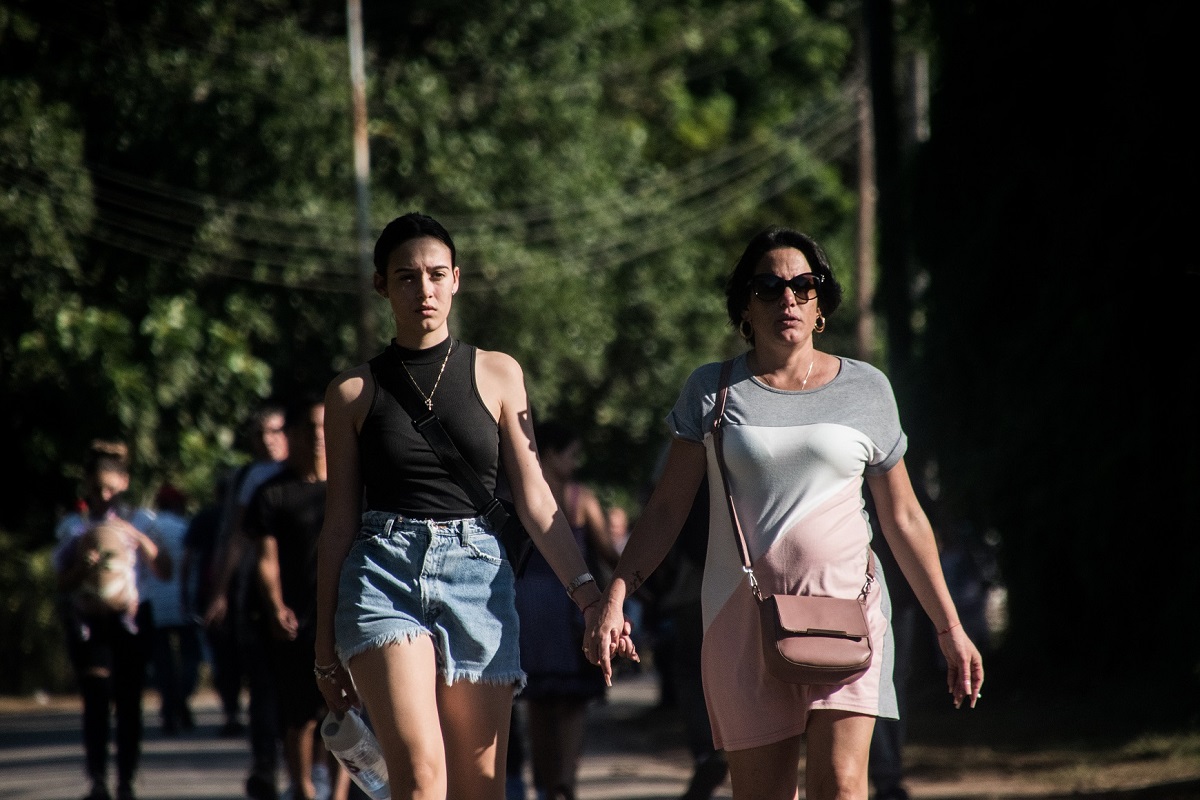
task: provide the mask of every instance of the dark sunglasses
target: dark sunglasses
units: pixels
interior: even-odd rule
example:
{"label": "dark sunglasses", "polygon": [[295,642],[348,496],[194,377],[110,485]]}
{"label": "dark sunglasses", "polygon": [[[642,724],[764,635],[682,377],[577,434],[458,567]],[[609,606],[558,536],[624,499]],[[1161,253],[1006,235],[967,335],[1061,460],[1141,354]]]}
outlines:
{"label": "dark sunglasses", "polygon": [[790,279],[784,279],[772,273],[761,273],[753,276],[749,282],[752,292],[757,299],[768,302],[777,300],[782,297],[785,287],[791,289],[798,303],[806,303],[809,299],[809,291],[816,289],[823,283],[824,276],[812,273],[806,273],[798,275]]}

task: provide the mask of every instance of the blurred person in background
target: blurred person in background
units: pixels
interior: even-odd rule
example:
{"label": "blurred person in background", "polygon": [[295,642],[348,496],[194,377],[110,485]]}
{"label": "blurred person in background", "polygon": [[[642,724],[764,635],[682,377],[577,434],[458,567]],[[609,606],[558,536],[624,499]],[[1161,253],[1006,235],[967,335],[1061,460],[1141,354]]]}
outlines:
{"label": "blurred person in background", "polygon": [[261,633],[261,607],[247,602],[256,580],[257,563],[254,550],[246,536],[243,526],[249,503],[260,486],[281,471],[288,452],[284,426],[285,405],[273,400],[261,405],[250,421],[250,444],[253,460],[235,471],[218,540],[212,596],[205,614],[205,624],[222,638],[222,655],[230,661],[224,669],[227,675],[237,675],[239,684],[246,682],[249,696],[249,740],[251,751],[251,767],[245,783],[245,794],[252,800],[277,800],[278,790],[276,779],[279,751],[277,693],[268,668]]}
{"label": "blurred person in background", "polygon": [[153,625],[149,604],[141,598],[138,583],[139,568],[145,566],[161,579],[167,579],[173,569],[166,551],[129,521],[134,512],[122,500],[129,486],[128,448],[123,442],[96,440],[86,456],[83,492],[74,512],[62,517],[56,528],[57,547],[54,556],[62,617],[66,630],[68,651],[83,700],[83,737],[90,790],[85,800],[110,800],[108,766],[113,710],[116,718],[117,800],[135,800],[134,783],[140,760],[143,735],[143,697]]}
{"label": "blurred person in background", "polygon": [[242,677],[234,655],[226,652],[228,636],[224,635],[223,626],[205,626],[202,614],[208,609],[212,597],[215,567],[213,562],[225,504],[232,475],[226,473],[217,482],[214,497],[197,511],[190,521],[184,541],[184,552],[179,565],[181,595],[185,614],[201,627],[207,648],[202,651],[210,666],[212,684],[218,696],[224,718],[217,734],[223,737],[237,737],[244,734],[245,728],[240,719],[240,696],[242,688]]}
{"label": "blurred person in background", "polygon": [[[527,675],[527,683],[519,698],[527,707],[528,748],[537,800],[575,800],[579,762],[583,748],[587,707],[605,696],[605,676],[582,656],[583,614],[566,593],[546,558],[534,551],[516,585],[516,606],[520,620],[520,662]],[[595,494],[575,478],[583,446],[578,432],[563,423],[552,420],[535,425],[535,435],[543,474],[592,573],[602,574],[601,563],[610,571],[618,559],[606,521],[604,510]]]}
{"label": "blurred person in background", "polygon": [[[144,598],[149,604],[153,615],[154,627],[151,662],[155,687],[160,695],[160,710],[162,729],[165,735],[174,735],[181,730],[190,731],[195,727],[190,700],[196,689],[200,662],[202,658],[199,626],[185,608],[185,597],[188,592],[183,580],[192,576],[185,574],[182,568],[185,550],[184,543],[190,522],[186,514],[187,497],[168,482],[160,487],[155,497],[154,509],[146,514],[145,530],[178,568],[165,581],[151,572],[144,577],[141,583]],[[139,524],[135,515],[135,527]]]}
{"label": "blurred person in background", "polygon": [[289,452],[282,471],[262,484],[252,499],[243,520],[243,528],[253,546],[257,562],[257,590],[254,601],[263,607],[261,634],[269,669],[281,700],[277,706],[292,800],[316,800],[320,794],[329,795],[331,776],[337,774],[335,799],[345,800],[350,778],[326,749],[315,731],[327,710],[311,669],[314,649],[317,539],[323,522],[326,499],[326,466],[324,436],[324,404],[320,397],[304,395],[288,406],[285,423]]}

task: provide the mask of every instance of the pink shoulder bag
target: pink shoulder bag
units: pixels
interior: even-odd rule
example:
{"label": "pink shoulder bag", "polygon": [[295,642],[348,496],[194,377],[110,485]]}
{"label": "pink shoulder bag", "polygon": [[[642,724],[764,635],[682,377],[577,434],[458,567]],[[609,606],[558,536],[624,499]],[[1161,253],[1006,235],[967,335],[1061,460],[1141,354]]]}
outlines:
{"label": "pink shoulder bag", "polygon": [[762,595],[753,572],[748,549],[732,497],[722,446],[722,424],[733,360],[723,363],[712,433],[731,521],[750,586],[758,607],[763,655],[769,672],[780,681],[801,684],[843,685],[853,682],[868,670],[872,657],[872,648],[866,616],[865,603],[874,579],[874,555],[868,551],[868,566],[865,583],[857,599],[837,598],[809,595]]}

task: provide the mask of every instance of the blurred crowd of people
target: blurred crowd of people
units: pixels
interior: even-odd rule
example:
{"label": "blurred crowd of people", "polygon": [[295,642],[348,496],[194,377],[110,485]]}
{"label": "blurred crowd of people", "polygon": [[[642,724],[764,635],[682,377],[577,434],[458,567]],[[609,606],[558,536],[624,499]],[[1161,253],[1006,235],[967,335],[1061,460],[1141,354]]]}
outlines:
{"label": "blurred crowd of people", "polygon": [[[133,799],[144,730],[142,696],[148,686],[158,692],[161,733],[166,736],[184,735],[196,729],[192,703],[205,664],[224,713],[218,736],[246,739],[252,758],[244,789],[251,800],[344,800],[353,792],[348,777],[326,750],[315,730],[326,709],[311,674],[316,541],[324,510],[323,400],[308,395],[289,404],[268,401],[247,422],[245,433],[251,459],[219,480],[213,497],[190,513],[188,496],[168,482],[157,488],[152,506],[129,505],[129,448],[120,441],[96,441],[85,459],[85,476],[75,511],[63,517],[56,528],[59,607],[83,702],[83,733],[90,800]],[[114,721],[116,734],[116,783],[110,786],[108,763]],[[282,756],[287,787],[280,792],[278,773]]]}

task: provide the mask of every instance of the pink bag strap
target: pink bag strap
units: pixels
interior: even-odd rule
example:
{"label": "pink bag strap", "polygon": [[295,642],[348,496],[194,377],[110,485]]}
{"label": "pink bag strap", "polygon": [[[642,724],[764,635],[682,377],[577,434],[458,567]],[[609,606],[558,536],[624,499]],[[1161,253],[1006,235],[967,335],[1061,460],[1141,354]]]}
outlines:
{"label": "pink bag strap", "polygon": [[[713,423],[711,431],[718,465],[722,480],[728,511],[743,564],[743,570],[749,577],[750,587],[755,598],[760,602],[763,598],[753,571],[748,548],[733,499],[723,449],[723,430],[722,426],[734,359],[723,362],[719,380]],[[865,601],[875,577],[874,558],[872,549],[868,548],[868,563],[865,583],[859,599]]]}
{"label": "pink bag strap", "polygon": [[733,360],[723,362],[720,376],[712,429],[715,452],[722,480],[728,511],[745,571],[749,576],[752,590],[757,598],[761,599],[757,583],[753,573],[747,545],[733,499],[723,452],[723,430],[722,425],[728,392]]}

